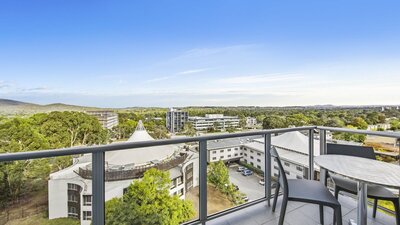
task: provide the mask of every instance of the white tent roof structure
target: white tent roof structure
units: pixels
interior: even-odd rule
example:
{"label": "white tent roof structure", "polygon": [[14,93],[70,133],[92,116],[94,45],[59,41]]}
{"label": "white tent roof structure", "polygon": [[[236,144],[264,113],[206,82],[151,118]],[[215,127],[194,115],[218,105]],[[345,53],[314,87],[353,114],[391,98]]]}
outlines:
{"label": "white tent roof structure", "polygon": [[[110,165],[122,165],[133,164],[137,165],[144,164],[148,163],[152,161],[160,161],[172,156],[175,151],[174,146],[170,145],[165,146],[157,146],[151,147],[130,149],[126,150],[106,152],[106,156],[105,161]],[[127,141],[128,142],[137,142],[148,141],[155,140],[148,133],[143,124],[140,120],[135,131]]]}

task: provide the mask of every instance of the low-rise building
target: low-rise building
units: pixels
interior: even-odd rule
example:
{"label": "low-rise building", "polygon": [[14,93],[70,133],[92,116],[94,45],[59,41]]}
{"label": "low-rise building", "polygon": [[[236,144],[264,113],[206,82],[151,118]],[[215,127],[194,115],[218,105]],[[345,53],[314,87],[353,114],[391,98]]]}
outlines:
{"label": "low-rise building", "polygon": [[203,117],[196,116],[194,117],[190,117],[189,116],[188,121],[193,124],[194,129],[198,131],[202,131],[210,129],[224,130],[230,127],[236,128],[240,126],[239,125],[240,120],[238,116],[225,116],[222,114],[207,114]]}
{"label": "low-rise building", "polygon": [[110,129],[118,125],[118,114],[112,111],[87,111],[87,115],[88,114],[97,118],[102,126],[103,128]]}
{"label": "low-rise building", "polygon": [[246,124],[246,128],[253,128],[257,126],[257,119],[254,117],[247,117],[245,118]]}

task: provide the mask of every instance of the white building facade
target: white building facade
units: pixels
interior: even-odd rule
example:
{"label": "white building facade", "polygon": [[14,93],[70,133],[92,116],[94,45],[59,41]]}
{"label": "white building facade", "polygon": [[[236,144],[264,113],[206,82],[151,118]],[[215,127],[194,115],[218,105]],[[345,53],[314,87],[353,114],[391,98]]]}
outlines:
{"label": "white building facade", "polygon": [[118,118],[118,114],[112,111],[89,111],[86,113],[97,118],[102,126],[102,127],[107,129],[111,129],[119,124]]}
{"label": "white building facade", "polygon": [[[105,201],[109,200],[115,197],[122,197],[128,186],[136,179],[140,179],[146,169],[153,167],[169,171],[171,181],[170,193],[179,196],[184,200],[186,192],[197,186],[199,181],[199,170],[198,153],[184,150],[179,146],[160,146],[158,147],[153,147],[107,152],[105,158],[106,162],[105,175],[106,179],[105,186]],[[91,168],[91,155],[87,154],[82,156],[75,160],[72,166],[60,171],[51,174],[48,182],[49,206],[49,219],[71,217],[79,219],[82,225],[90,225],[92,217],[92,191]],[[128,141],[132,142],[153,140],[144,128],[140,120],[138,126]]]}
{"label": "white building facade", "polygon": [[224,130],[227,128],[231,127],[235,128],[239,127],[239,124],[240,120],[238,116],[225,116],[222,114],[206,114],[205,117],[190,117],[189,116],[188,121],[193,124],[194,129],[198,131],[203,131],[208,129],[215,128],[219,130]]}

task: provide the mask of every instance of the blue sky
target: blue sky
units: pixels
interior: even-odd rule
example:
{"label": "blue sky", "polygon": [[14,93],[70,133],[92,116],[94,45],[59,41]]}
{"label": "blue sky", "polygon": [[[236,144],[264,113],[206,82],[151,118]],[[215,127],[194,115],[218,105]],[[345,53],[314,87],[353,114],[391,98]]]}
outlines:
{"label": "blue sky", "polygon": [[212,105],[221,106],[249,105],[270,106],[329,104],[343,105],[356,104],[400,104],[400,1],[337,0],[323,1],[233,1],[118,1],[40,0],[36,1],[2,0],[0,4],[0,97],[45,104],[57,102],[103,107]]}

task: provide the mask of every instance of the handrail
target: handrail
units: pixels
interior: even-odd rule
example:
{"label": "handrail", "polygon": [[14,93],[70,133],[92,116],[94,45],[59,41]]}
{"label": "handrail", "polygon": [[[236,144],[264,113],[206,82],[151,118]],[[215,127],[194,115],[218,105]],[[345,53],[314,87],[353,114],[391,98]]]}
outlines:
{"label": "handrail", "polygon": [[117,143],[102,145],[83,147],[74,147],[61,149],[41,150],[25,152],[9,153],[0,154],[0,162],[8,161],[23,160],[42,158],[70,155],[93,153],[113,151],[123,150],[137,148],[150,147],[184,143],[191,142],[196,142],[230,138],[250,136],[269,134],[288,132],[297,131],[302,131],[306,130],[315,129],[317,126],[306,126],[302,127],[286,128],[277,129],[263,130],[259,131],[225,134],[204,136],[184,138],[169,139],[163,140],[158,140],[135,142],[131,142]]}
{"label": "handrail", "polygon": [[317,126],[316,129],[323,130],[338,132],[354,133],[358,134],[362,134],[387,137],[393,138],[400,139],[400,133],[393,132],[377,131],[362,130],[346,128],[330,127],[321,126]]}

